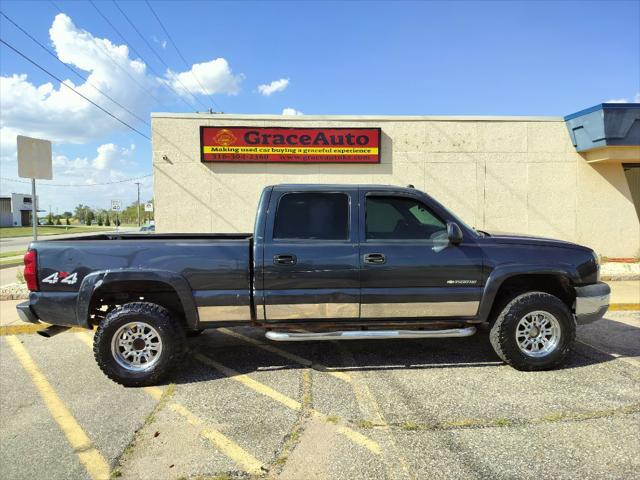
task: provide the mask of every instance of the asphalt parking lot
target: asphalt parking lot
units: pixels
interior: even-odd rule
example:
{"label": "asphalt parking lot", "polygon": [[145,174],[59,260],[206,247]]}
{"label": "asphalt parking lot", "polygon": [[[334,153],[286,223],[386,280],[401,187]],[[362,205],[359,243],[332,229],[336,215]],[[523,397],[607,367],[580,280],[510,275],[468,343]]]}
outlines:
{"label": "asphalt parking lot", "polygon": [[190,355],[164,386],[128,390],[109,381],[97,368],[91,350],[91,332],[67,332],[48,340],[36,335],[3,336],[0,340],[0,479],[88,479],[109,478],[142,479],[226,479],[255,477],[293,479],[552,478],[639,478],[640,461],[640,312],[612,312],[601,322],[579,328],[579,342],[565,367],[551,372],[522,373],[500,363],[490,347],[486,332],[469,338],[430,340],[323,342],[286,344],[267,342],[260,331],[248,328],[208,332],[190,341]]}

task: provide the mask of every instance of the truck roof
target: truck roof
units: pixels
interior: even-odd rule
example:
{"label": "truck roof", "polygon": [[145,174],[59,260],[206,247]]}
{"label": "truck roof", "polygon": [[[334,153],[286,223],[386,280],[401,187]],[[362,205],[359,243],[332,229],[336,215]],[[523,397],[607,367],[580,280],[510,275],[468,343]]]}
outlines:
{"label": "truck roof", "polygon": [[369,189],[392,190],[399,191],[397,190],[415,191],[416,189],[411,186],[402,186],[386,184],[278,184],[270,186],[279,190],[283,189],[308,190],[312,191],[317,190],[328,190],[332,189],[337,190],[349,190],[361,188]]}

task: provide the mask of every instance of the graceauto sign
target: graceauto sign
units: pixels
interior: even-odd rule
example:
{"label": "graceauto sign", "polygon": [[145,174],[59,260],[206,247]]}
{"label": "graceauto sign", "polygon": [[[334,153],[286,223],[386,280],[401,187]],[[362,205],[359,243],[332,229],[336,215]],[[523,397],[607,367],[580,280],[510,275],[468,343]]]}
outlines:
{"label": "graceauto sign", "polygon": [[201,146],[201,162],[254,163],[380,163],[380,128],[298,128],[276,127],[200,127]]}

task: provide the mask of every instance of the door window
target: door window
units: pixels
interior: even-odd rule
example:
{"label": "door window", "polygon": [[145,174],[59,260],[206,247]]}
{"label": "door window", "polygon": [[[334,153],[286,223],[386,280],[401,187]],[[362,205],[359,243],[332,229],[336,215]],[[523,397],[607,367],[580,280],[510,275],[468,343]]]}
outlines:
{"label": "door window", "polygon": [[292,193],[281,196],[275,218],[273,239],[279,239],[345,240],[349,238],[349,200],[347,195],[343,193]]}
{"label": "door window", "polygon": [[424,204],[411,198],[401,197],[369,196],[366,200],[366,239],[422,239],[426,240],[441,236],[446,230],[446,224],[428,209]]}

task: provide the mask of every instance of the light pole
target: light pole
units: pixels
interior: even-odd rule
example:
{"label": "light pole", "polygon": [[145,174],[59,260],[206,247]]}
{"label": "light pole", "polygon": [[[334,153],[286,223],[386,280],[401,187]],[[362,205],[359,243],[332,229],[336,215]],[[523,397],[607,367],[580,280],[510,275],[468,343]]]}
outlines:
{"label": "light pole", "polygon": [[136,203],[137,211],[137,219],[138,227],[142,226],[141,225],[140,216],[140,182],[135,182],[135,183],[137,186],[137,205]]}

